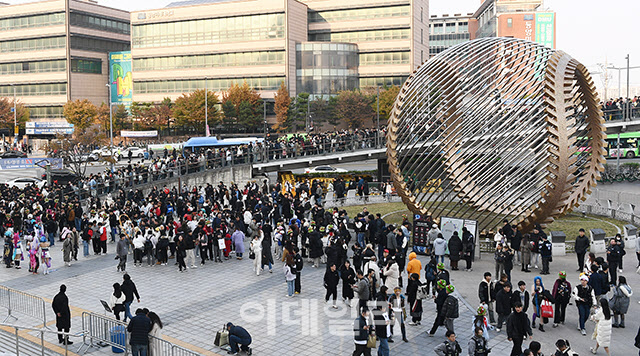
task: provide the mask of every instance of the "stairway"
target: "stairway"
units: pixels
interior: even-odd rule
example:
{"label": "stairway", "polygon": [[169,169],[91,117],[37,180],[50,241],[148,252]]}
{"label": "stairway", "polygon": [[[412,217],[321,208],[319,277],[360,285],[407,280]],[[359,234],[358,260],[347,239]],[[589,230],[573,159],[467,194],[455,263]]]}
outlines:
{"label": "stairway", "polygon": [[[0,329],[0,356],[16,356],[16,335]],[[43,356],[42,350],[40,345],[20,337],[19,340],[19,356]],[[61,355],[45,348],[44,353],[45,356],[61,356]]]}

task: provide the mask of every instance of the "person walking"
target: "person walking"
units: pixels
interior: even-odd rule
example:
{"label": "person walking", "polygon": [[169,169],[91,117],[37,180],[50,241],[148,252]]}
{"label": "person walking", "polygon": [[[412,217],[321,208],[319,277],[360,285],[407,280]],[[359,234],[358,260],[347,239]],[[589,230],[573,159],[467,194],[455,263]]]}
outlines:
{"label": "person walking", "polygon": [[458,231],[454,231],[453,236],[449,239],[448,244],[450,264],[452,270],[458,270],[458,263],[461,258],[463,251],[463,245],[462,241],[458,235]]}
{"label": "person walking", "polygon": [[580,284],[573,288],[572,296],[575,302],[578,309],[579,314],[579,318],[578,329],[580,329],[582,335],[586,336],[585,324],[588,319],[591,307],[594,305],[596,298],[593,288],[588,284],[590,278],[584,274],[580,276]]}
{"label": "person walking", "polygon": [[468,356],[488,356],[491,350],[488,346],[488,341],[484,338],[483,334],[484,332],[482,327],[474,327],[474,334],[468,343]]}
{"label": "person walking", "polygon": [[421,262],[418,258],[417,260],[417,255],[415,252],[411,252],[408,257],[409,261],[406,268],[409,277],[413,274],[417,274],[418,276],[418,280],[420,279],[420,275],[422,270],[422,266]]}
{"label": "person walking", "polygon": [[440,263],[444,263],[444,259],[446,251],[447,243],[442,234],[440,233],[437,237],[433,244],[434,248],[434,253],[436,256],[436,260],[440,262]]}
{"label": "person walking", "polygon": [[[294,294],[301,294],[301,272],[304,266],[303,258],[300,253],[300,249],[295,245],[293,249],[294,253],[294,257],[293,255],[295,273],[296,277],[295,282],[295,290]],[[272,270],[270,267],[269,271],[271,274]],[[264,254],[264,249],[263,252]]]}
{"label": "person walking", "polygon": [[384,267],[381,272],[384,277],[386,277],[384,283],[388,290],[392,291],[399,285],[398,281],[400,274],[399,268],[396,262],[395,258],[390,258]]}
{"label": "person walking", "polygon": [[496,297],[496,311],[498,314],[498,319],[496,328],[496,332],[500,332],[503,324],[511,312],[512,299],[511,286],[510,282],[503,285],[503,289],[497,292]]}
{"label": "person walking", "polygon": [[62,284],[59,289],[59,293],[55,295],[55,296],[52,302],[52,308],[56,316],[56,325],[58,332],[58,342],[61,344],[70,345],[74,343],[68,339],[68,335],[63,335],[62,332],[69,333],[71,325],[71,315],[68,298],[66,295],[66,285]]}
{"label": "person walking", "polygon": [[408,342],[406,335],[405,321],[406,315],[405,300],[405,296],[401,294],[402,287],[396,286],[393,291],[394,293],[390,296],[388,301],[391,308],[395,317],[395,321],[391,330],[391,335],[394,335],[394,327],[399,324],[401,331],[402,339],[404,342]]}
{"label": "person walking", "polygon": [[448,296],[446,288],[447,288],[446,282],[443,280],[439,280],[437,283],[438,292],[436,297],[434,301],[436,305],[436,317],[432,326],[431,330],[428,332],[429,336],[433,337],[439,326],[444,325],[444,323],[446,316],[443,312],[444,310],[444,306]]}
{"label": "person walking", "polygon": [[118,283],[113,283],[113,292],[110,297],[109,302],[109,306],[112,310],[116,318],[116,320],[120,320],[120,313],[125,312],[124,303],[126,298],[121,289],[121,285]]}
{"label": "person walking", "polygon": [[444,317],[444,321],[443,323],[448,331],[454,332],[454,320],[459,317],[459,309],[458,300],[453,294],[456,288],[452,285],[448,285],[446,288],[447,297],[442,308],[442,313]]}
{"label": "person walking", "polygon": [[162,331],[163,325],[158,315],[154,312],[149,312],[148,316],[151,321],[152,325],[151,331],[149,333],[150,338],[149,347],[149,356],[162,356],[162,350],[160,341],[162,340]]}
{"label": "person walking", "polygon": [[549,269],[549,265],[552,259],[552,243],[548,240],[548,236],[546,234],[542,234],[541,239],[539,246],[539,251],[542,261],[542,271],[539,273],[542,275],[546,275],[550,274]]}
{"label": "person walking", "polygon": [[532,303],[534,310],[532,317],[532,328],[535,328],[536,322],[536,318],[540,318],[539,325],[539,331],[545,332],[544,328],[544,324],[548,324],[548,318],[542,316],[542,306],[545,301],[554,302],[553,298],[549,292],[544,287],[541,277],[537,276],[534,279],[534,284],[532,287]]}
{"label": "person walking", "polygon": [[617,275],[620,264],[624,251],[617,242],[615,238],[610,240],[610,244],[606,251],[607,255],[607,260],[609,267],[609,271],[611,284],[614,284],[618,280]]}
{"label": "person walking", "polygon": [[130,320],[126,330],[130,333],[129,339],[131,347],[132,356],[147,356],[148,354],[149,333],[152,328],[152,322],[142,309],[136,309],[135,317]]}
{"label": "person walking", "polygon": [[516,301],[520,301],[523,306],[523,311],[525,314],[527,313],[530,301],[530,295],[526,287],[526,283],[523,281],[518,281],[518,288],[512,292],[512,312]]}
{"label": "person walking", "polygon": [[179,235],[178,237],[177,235],[176,250],[176,261],[178,264],[179,268],[179,272],[187,271],[187,267],[185,261],[186,255],[187,257],[187,252],[186,243],[184,239],[184,235]]}
{"label": "person walking", "polygon": [[462,351],[461,347],[456,340],[456,334],[452,331],[447,331],[445,335],[446,335],[446,339],[443,343],[438,345],[434,348],[434,352],[439,356],[457,356],[461,355]]}
{"label": "person walking", "polygon": [[368,338],[371,331],[369,323],[369,311],[367,307],[363,307],[359,312],[359,316],[355,319],[354,324],[354,339],[355,349],[352,355],[355,356],[371,356],[371,349],[367,345]]}
{"label": "person walking", "polygon": [[227,353],[231,355],[236,355],[240,350],[245,351],[247,355],[252,355],[252,348],[248,346],[252,343],[252,338],[248,331],[244,328],[240,326],[236,326],[230,322],[228,322],[226,327],[229,333],[229,344],[231,349]]}
{"label": "person walking", "polygon": [[487,312],[489,316],[490,324],[495,324],[494,310],[495,292],[494,294],[495,287],[495,283],[492,283],[492,276],[490,272],[485,272],[483,280],[479,283],[478,294],[481,305],[486,307]]}
{"label": "person walking", "polygon": [[119,237],[120,237],[116,245],[116,257],[119,261],[117,268],[117,271],[125,272],[126,268],[127,257],[128,251],[128,245],[125,239],[125,235],[121,233]]}
{"label": "person walking", "polygon": [[129,274],[125,273],[123,276],[123,281],[121,287],[122,291],[125,296],[124,306],[125,310],[125,315],[124,320],[125,322],[129,319],[133,318],[132,313],[131,315],[130,307],[135,298],[139,304],[140,302],[140,296],[138,292],[135,283],[131,279]]}
{"label": "person walking", "polygon": [[475,245],[474,244],[474,238],[472,234],[466,228],[463,228],[462,247],[462,257],[466,262],[466,266],[464,270],[470,272],[472,271],[472,264]]}
{"label": "person walking", "polygon": [[583,228],[579,228],[579,233],[575,240],[575,244],[574,248],[577,256],[578,265],[577,272],[581,272],[583,269],[585,264],[584,263],[585,255],[590,245],[590,239],[585,235],[585,231]]}
{"label": "person walking", "polygon": [[389,347],[389,337],[391,334],[391,322],[389,316],[388,303],[382,302],[374,312],[375,333],[379,342],[377,356],[389,356],[390,352]]}
{"label": "person walking", "polygon": [[510,356],[520,356],[522,353],[522,345],[523,341],[528,335],[531,340],[533,334],[528,318],[523,311],[523,306],[518,300],[514,304],[514,312],[510,314],[507,320],[507,336],[509,341],[513,342],[513,346],[511,351]]}
{"label": "person walking", "polygon": [[603,347],[607,355],[608,356],[610,355],[609,347],[611,340],[612,327],[611,312],[608,301],[603,297],[600,301],[600,307],[596,309],[595,313],[591,316],[591,320],[596,324],[592,338],[597,341],[595,347],[590,348],[592,354],[596,354],[599,347]]}
{"label": "person walking", "polygon": [[250,244],[250,249],[254,256],[254,271],[258,277],[262,268],[262,256],[263,258],[262,249],[262,240],[264,237],[260,229],[260,233],[255,235]]}
{"label": "person walking", "polygon": [[337,269],[335,264],[331,264],[325,273],[324,278],[324,286],[326,290],[325,303],[328,303],[331,296],[333,297],[333,302],[332,309],[338,309],[336,304],[337,296],[337,286],[340,279]]}
{"label": "person walking", "polygon": [[344,263],[340,270],[340,277],[342,281],[342,297],[345,304],[349,307],[351,307],[351,302],[354,297],[354,287],[356,283],[356,274],[351,265],[350,261],[347,259]]}
{"label": "person walking", "polygon": [[555,301],[555,305],[554,320],[553,327],[556,328],[560,324],[564,324],[565,321],[566,307],[570,301],[572,288],[570,283],[566,279],[566,272],[562,271],[559,274],[559,278],[555,281],[554,286],[552,292],[552,296]]}
{"label": "person walking", "polygon": [[628,311],[630,301],[630,297],[634,294],[631,288],[627,283],[625,276],[619,276],[618,285],[614,289],[613,294],[610,305],[614,320],[612,327],[617,328],[625,328],[625,315]]}
{"label": "person walking", "polygon": [[494,253],[495,269],[495,274],[496,276],[500,276],[504,271],[504,266],[505,258],[506,258],[502,243],[498,242],[500,243],[497,243],[496,248]]}
{"label": "person walking", "polygon": [[63,260],[66,266],[69,267],[71,266],[71,262],[73,249],[73,243],[72,232],[66,227],[65,226],[63,233],[61,233],[61,237],[63,240]]}
{"label": "person walking", "polygon": [[530,265],[532,246],[530,239],[530,234],[525,234],[521,240],[520,249],[522,260],[521,258],[522,266],[521,271],[528,273],[532,271],[529,270]]}
{"label": "person walking", "polygon": [[407,300],[409,304],[410,308],[410,314],[413,320],[407,324],[414,326],[420,325],[423,311],[422,304],[422,299],[417,298],[417,293],[418,289],[422,284],[419,279],[419,275],[413,272],[409,277],[406,289]]}
{"label": "person walking", "polygon": [[283,267],[283,271],[287,285],[287,297],[293,297],[295,290],[295,280],[296,276],[293,270],[293,257],[287,255],[287,259]]}
{"label": "person walking", "polygon": [[511,272],[513,268],[514,250],[510,248],[511,247],[507,244],[506,243],[503,247],[504,257],[504,262],[503,264],[504,268],[504,272],[507,276],[509,283],[511,280]]}
{"label": "person walking", "polygon": [[358,310],[362,310],[363,308],[367,307],[367,303],[371,296],[371,290],[370,283],[368,277],[364,275],[362,271],[358,270],[357,273],[358,281],[354,288],[358,295],[359,300],[358,303]]}

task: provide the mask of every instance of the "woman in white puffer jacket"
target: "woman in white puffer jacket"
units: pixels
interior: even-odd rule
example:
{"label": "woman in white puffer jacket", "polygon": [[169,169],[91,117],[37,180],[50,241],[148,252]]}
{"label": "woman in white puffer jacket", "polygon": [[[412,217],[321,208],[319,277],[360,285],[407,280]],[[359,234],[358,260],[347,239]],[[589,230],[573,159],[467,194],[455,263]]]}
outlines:
{"label": "woman in white puffer jacket", "polygon": [[591,353],[596,354],[599,347],[602,346],[608,356],[610,355],[609,347],[610,345],[612,329],[612,315],[608,301],[604,298],[600,298],[600,306],[591,318],[596,324],[592,338],[596,341],[596,346],[591,348]]}

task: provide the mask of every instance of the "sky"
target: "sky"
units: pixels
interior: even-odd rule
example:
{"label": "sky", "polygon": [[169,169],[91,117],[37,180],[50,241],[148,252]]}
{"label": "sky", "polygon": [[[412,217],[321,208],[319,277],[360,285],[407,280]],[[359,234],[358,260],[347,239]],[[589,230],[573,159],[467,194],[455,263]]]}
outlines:
{"label": "sky", "polygon": [[[545,0],[544,7],[556,11],[556,36],[557,48],[566,52],[584,64],[594,75],[594,81],[598,86],[602,86],[602,80],[597,73],[601,71],[597,64],[604,64],[606,59],[610,66],[619,67],[626,67],[625,55],[630,54],[630,66],[640,66],[640,47],[635,39],[635,27],[640,20],[637,16],[640,12],[640,1],[632,0],[609,0],[605,2],[598,0]],[[430,0],[430,14],[435,15],[475,12],[483,0]],[[98,0],[99,4],[131,11],[138,10],[161,8],[176,0]],[[630,77],[631,87],[640,86],[640,68],[630,70]],[[610,73],[610,87],[618,87],[618,71],[613,69]],[[13,4],[28,2],[33,2],[33,0],[1,0]],[[626,71],[622,71],[622,86],[626,88]]]}

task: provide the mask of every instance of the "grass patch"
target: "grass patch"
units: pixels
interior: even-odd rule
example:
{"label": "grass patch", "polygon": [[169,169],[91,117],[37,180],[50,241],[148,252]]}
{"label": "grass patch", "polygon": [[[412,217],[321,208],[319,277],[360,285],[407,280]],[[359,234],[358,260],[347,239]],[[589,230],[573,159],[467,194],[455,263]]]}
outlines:
{"label": "grass patch", "polygon": [[[581,213],[571,213],[547,225],[545,231],[548,235],[552,231],[563,231],[567,236],[567,240],[573,240],[578,234],[579,228],[584,228],[587,232],[591,229],[600,228],[604,230],[607,237],[613,236],[617,233],[617,229],[613,226],[602,221],[610,222],[621,229],[623,225],[627,224],[626,222],[606,217],[592,215],[588,215],[584,218]],[[402,202],[396,203],[367,204],[355,206],[344,207],[351,218],[355,217],[357,213],[361,212],[366,206],[370,214],[380,213],[382,215],[391,214],[384,219],[387,224],[400,224],[402,221],[402,215],[407,214],[410,218],[412,214]]]}

